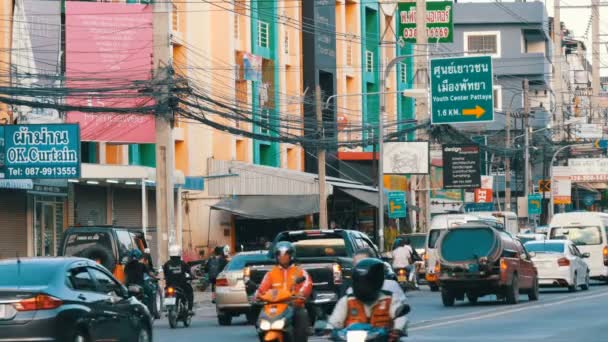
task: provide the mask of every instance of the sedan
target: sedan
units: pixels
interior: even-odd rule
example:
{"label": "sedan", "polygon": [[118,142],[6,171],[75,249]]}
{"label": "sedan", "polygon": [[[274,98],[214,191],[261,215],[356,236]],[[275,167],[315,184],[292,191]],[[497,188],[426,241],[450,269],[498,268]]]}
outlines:
{"label": "sedan", "polygon": [[0,260],[0,341],[136,341],[143,342],[152,341],[152,318],[146,306],[129,294],[127,289],[122,285],[103,267],[88,259],[76,258],[22,258]]}
{"label": "sedan", "polygon": [[537,268],[539,276],[539,286],[549,286],[566,287],[572,292],[576,291],[579,287],[584,290],[588,290],[589,286],[589,270],[587,264],[583,259],[589,257],[589,253],[581,253],[576,246],[571,241],[565,240],[547,240],[543,241],[534,241],[526,243],[525,247],[532,257],[532,260]]}
{"label": "sedan", "polygon": [[249,323],[254,324],[257,319],[257,312],[252,310],[246,290],[245,277],[247,270],[244,266],[250,262],[263,261],[268,260],[268,251],[256,251],[252,252],[243,252],[235,255],[222,272],[218,276],[216,280],[216,309],[219,325],[230,325],[233,317],[245,314]]}

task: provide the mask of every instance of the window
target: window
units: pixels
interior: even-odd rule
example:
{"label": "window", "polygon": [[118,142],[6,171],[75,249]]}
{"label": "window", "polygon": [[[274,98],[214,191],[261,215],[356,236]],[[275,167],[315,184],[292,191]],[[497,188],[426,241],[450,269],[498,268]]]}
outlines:
{"label": "window", "polygon": [[75,269],[70,272],[68,278],[70,286],[75,290],[81,291],[85,291],[94,292],[97,290],[94,282],[90,274],[86,268],[82,267],[82,268]]}
{"label": "window", "polygon": [[441,234],[441,230],[437,229],[434,229],[430,231],[429,235],[428,244],[428,248],[436,248],[436,244]]}
{"label": "window", "polygon": [[269,48],[269,23],[261,21],[258,21],[258,28],[257,45],[260,47],[265,48]]}
{"label": "window", "polygon": [[353,49],[352,44],[351,42],[347,42],[345,53],[346,55],[345,57],[347,66],[352,66],[353,64]]}
{"label": "window", "polygon": [[269,134],[270,116],[270,110],[266,109],[263,109],[260,113],[260,133],[263,134]]}
{"label": "window", "polygon": [[172,4],[172,27],[173,31],[179,31],[179,15],[177,6],[174,4]]}
{"label": "window", "polygon": [[325,256],[332,257],[347,257],[344,239],[340,238],[321,238],[319,239],[301,240],[293,243],[296,250],[296,255],[303,258],[310,257],[321,257]]}
{"label": "window", "polygon": [[465,32],[464,37],[465,51],[470,55],[491,55],[496,57],[500,57],[500,32]]}
{"label": "window", "polygon": [[403,84],[407,84],[407,65],[404,63],[399,63],[399,83]]}
{"label": "window", "polygon": [[66,241],[63,253],[64,256],[83,256],[82,253],[88,250],[92,247],[96,247],[97,246],[107,250],[112,251],[112,245],[110,237],[107,233],[91,232],[78,232],[69,235]]}
{"label": "window", "polygon": [[94,268],[89,268],[90,272],[97,281],[99,288],[98,292],[104,293],[105,294],[117,296],[120,295],[121,286],[114,281],[110,276],[103,272],[99,270]]}
{"label": "window", "polygon": [[493,91],[494,110],[501,110],[502,108],[502,87],[500,86],[494,86]]}
{"label": "window", "polygon": [[530,242],[525,244],[525,247],[528,252],[545,253],[558,253],[560,254],[564,252],[564,243],[557,243],[535,242]]}
{"label": "window", "polygon": [[290,51],[290,46],[289,31],[286,30],[284,34],[284,53],[285,55],[289,55]]}
{"label": "window", "polygon": [[567,239],[573,242],[576,246],[594,245],[598,245],[602,243],[602,237],[600,228],[596,226],[586,226],[580,227],[573,226],[569,227],[564,227],[556,228],[552,229],[550,239]]}
{"label": "window", "polygon": [[130,251],[136,247],[135,243],[134,243],[130,233],[128,231],[124,230],[117,230],[116,232],[118,239],[118,245],[119,253],[121,257],[126,255]]}
{"label": "window", "polygon": [[366,72],[373,72],[374,70],[374,55],[372,51],[366,51],[366,57],[365,68]]}
{"label": "window", "polygon": [[234,21],[233,25],[234,33],[234,38],[238,40],[240,36],[240,15],[237,13],[235,13],[234,16]]}

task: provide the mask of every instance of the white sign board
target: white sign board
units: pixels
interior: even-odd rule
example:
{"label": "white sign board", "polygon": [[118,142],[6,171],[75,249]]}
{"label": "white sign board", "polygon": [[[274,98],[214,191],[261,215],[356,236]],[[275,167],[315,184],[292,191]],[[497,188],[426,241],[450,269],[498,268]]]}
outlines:
{"label": "white sign board", "polygon": [[429,142],[389,142],[384,144],[383,159],[383,174],[429,174],[429,167],[430,161],[429,146]]}
{"label": "white sign board", "polygon": [[481,189],[488,189],[492,190],[493,188],[493,176],[481,176]]}
{"label": "white sign board", "polygon": [[571,189],[572,185],[571,176],[571,171],[570,167],[560,166],[556,166],[552,168],[552,180],[551,189],[552,195],[555,204],[567,204],[571,203]]}
{"label": "white sign board", "polygon": [[[570,180],[577,182],[584,181],[589,182],[608,181],[608,158],[577,158],[568,160],[568,165]],[[555,173],[555,168],[554,169],[554,175]]]}
{"label": "white sign board", "polygon": [[576,138],[585,139],[601,139],[603,136],[603,131],[601,125],[597,124],[588,124],[580,124],[576,125],[574,130]]}

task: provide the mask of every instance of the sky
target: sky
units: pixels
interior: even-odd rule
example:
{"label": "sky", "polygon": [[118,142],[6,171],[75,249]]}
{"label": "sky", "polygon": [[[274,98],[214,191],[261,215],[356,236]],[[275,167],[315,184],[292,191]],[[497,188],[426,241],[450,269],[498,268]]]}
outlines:
{"label": "sky", "polygon": [[[590,20],[591,8],[575,9],[571,9],[561,8],[561,20],[577,39],[585,41],[588,51],[588,58],[591,62],[591,29]],[[600,7],[600,34],[608,34],[608,6]],[[602,66],[607,66],[601,70],[601,76],[608,76],[608,43],[600,48],[600,56]],[[576,5],[590,5],[592,0],[561,0],[561,6]],[[545,3],[549,17],[553,15],[554,0],[527,0],[527,2],[541,2]],[[496,2],[502,2],[491,0],[458,0],[458,3],[462,3],[475,2],[479,3]],[[608,42],[608,35],[604,37],[600,37],[601,42]],[[588,27],[588,35],[587,39],[582,39],[586,32]],[[516,2],[512,0],[503,2]]]}

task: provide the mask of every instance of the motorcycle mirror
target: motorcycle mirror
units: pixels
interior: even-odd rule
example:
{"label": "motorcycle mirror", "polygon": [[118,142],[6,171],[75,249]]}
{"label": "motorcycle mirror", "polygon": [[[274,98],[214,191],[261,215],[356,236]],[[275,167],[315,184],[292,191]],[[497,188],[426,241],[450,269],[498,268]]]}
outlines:
{"label": "motorcycle mirror", "polygon": [[298,277],[295,282],[297,283],[295,284],[299,284],[297,285],[304,283],[306,279],[306,277],[302,276],[303,277]]}

